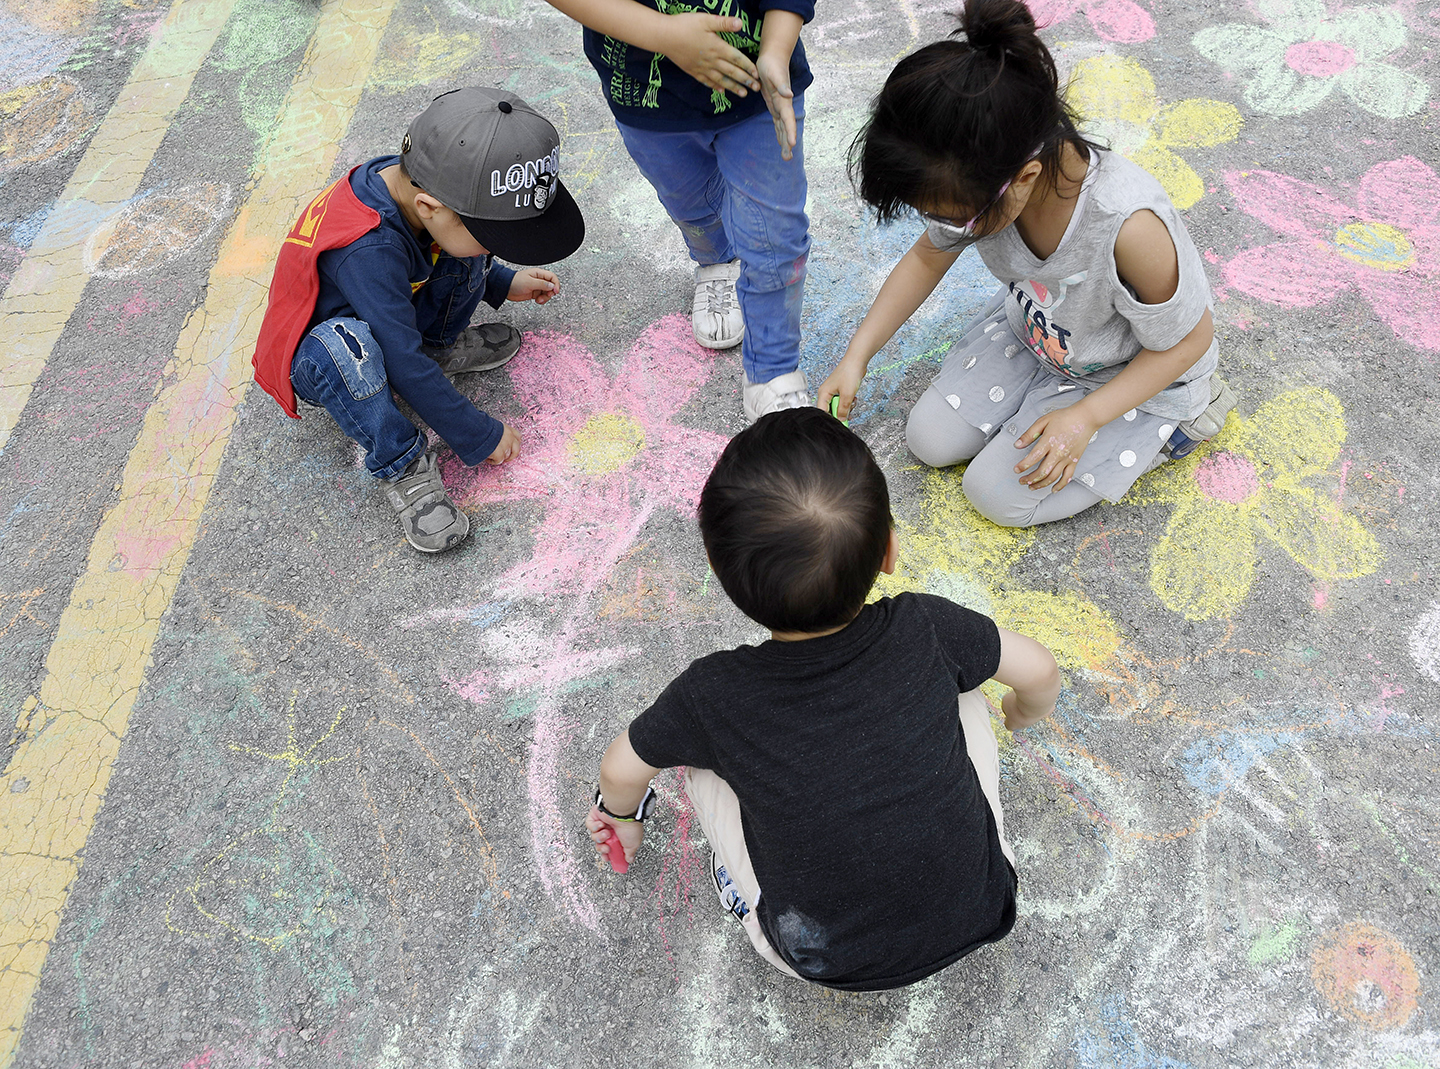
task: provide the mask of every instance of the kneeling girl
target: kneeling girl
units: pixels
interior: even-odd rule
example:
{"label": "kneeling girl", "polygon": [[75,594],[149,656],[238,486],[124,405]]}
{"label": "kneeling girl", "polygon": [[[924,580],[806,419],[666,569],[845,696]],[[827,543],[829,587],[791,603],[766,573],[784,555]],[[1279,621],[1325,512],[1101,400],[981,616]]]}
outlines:
{"label": "kneeling girl", "polygon": [[1072,516],[1101,500],[1118,501],[1141,474],[1216,432],[1233,398],[1214,375],[1217,363],[1209,286],[1198,254],[1161,184],[1135,164],[1084,139],[1060,94],[1055,64],[1020,0],[969,0],[956,35],[913,53],[894,68],[851,150],[851,170],[859,194],[886,223],[915,208],[927,230],[893,269],[839,363],[818,392],[821,408],[837,395],[839,414],[847,417],[870,360],[926,299],[963,250],[972,244],[1003,286],[948,354],[940,373],[908,416],[907,443],[918,459],[937,467],[969,461],[962,486],[976,509],[999,525],[1027,526]]}

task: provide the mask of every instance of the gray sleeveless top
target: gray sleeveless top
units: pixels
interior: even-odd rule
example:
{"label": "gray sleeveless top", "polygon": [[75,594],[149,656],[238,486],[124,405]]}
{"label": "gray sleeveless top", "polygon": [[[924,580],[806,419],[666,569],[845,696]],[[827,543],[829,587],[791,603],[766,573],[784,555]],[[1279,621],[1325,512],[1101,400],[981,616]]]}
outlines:
{"label": "gray sleeveless top", "polygon": [[[1178,344],[1196,325],[1213,300],[1201,259],[1174,207],[1158,181],[1140,167],[1111,151],[1095,152],[1067,230],[1054,253],[1044,261],[1031,252],[1013,225],[975,244],[987,268],[1007,287],[1006,312],[1011,329],[1047,369],[1094,389],[1115,376],[1142,348],[1160,352]],[[1148,208],[1166,225],[1177,252],[1180,279],[1176,293],[1164,304],[1142,304],[1117,274],[1113,250],[1120,227],[1130,214]],[[1181,420],[1196,417],[1210,402],[1209,376],[1217,366],[1218,348],[1214,341],[1202,358],[1179,380],[1137,408],[1154,415]]]}

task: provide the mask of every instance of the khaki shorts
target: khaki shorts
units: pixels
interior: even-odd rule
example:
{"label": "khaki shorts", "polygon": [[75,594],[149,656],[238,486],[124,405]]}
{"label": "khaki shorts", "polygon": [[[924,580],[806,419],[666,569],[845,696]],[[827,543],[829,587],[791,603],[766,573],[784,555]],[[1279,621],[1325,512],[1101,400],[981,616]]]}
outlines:
{"label": "khaki shorts", "polygon": [[[725,867],[740,895],[751,908],[742,924],[753,946],[762,958],[786,975],[800,978],[769,942],[760,926],[755,908],[762,894],[745,843],[738,800],[729,785],[711,770],[691,768],[686,771],[684,786],[704,833],[721,865]],[[998,797],[999,779],[998,745],[991,723],[987,703],[978,689],[959,695],[958,708],[967,750],[995,821],[1002,851],[1013,866],[1014,854],[1004,834],[1003,814]]]}

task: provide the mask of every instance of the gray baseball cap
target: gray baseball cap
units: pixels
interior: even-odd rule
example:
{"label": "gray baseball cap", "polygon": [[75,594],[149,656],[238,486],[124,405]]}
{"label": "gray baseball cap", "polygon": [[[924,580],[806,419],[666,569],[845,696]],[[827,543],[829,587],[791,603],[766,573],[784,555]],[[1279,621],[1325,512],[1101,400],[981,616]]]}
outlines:
{"label": "gray baseball cap", "polygon": [[570,256],[584,240],[584,219],[574,199],[559,181],[559,136],[552,124],[515,95],[498,89],[471,87],[454,90],[438,97],[411,124],[402,144],[402,160],[413,182],[460,215],[468,230],[486,248],[503,260],[522,265],[550,264]]}

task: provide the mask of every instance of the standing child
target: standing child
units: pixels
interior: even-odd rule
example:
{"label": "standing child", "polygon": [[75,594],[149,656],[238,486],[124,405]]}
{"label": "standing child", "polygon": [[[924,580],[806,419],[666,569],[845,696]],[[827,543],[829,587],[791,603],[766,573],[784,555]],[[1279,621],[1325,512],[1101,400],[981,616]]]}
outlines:
{"label": "standing child", "polygon": [[1072,516],[1102,500],[1118,501],[1141,474],[1218,432],[1235,399],[1217,377],[1210,291],[1199,256],[1161,185],[1140,167],[1083,139],[1059,92],[1056,69],[1027,8],[1018,0],[970,0],[959,16],[963,38],[936,42],[903,59],[891,73],[852,149],[852,171],[860,196],[887,222],[914,208],[925,218],[926,231],[892,271],[838,365],[819,390],[822,407],[838,395],[840,415],[847,415],[871,358],[923,302],[963,250],[971,244],[1004,286],[950,353],[939,374],[908,416],[907,441],[913,454],[934,467],[970,460],[962,485],[973,506],[998,525],[1027,526]]}
{"label": "standing child", "polygon": [[864,442],[831,416],[807,407],[766,416],[729,442],[702,491],[698,519],[710,563],[727,594],[746,615],[771,631],[771,641],[705,656],[691,664],[606,750],[587,827],[601,854],[623,848],[627,861],[639,846],[652,796],[648,782],[663,767],[686,765],[685,788],[712,849],[711,868],[722,905],[740,920],[755,950],[782,972],[836,988],[871,991],[914,983],[1008,933],[1015,919],[1015,876],[998,797],[998,751],[980,684],[991,677],[1013,688],[1001,701],[1007,727],[1018,731],[1051,713],[1061,684],[1054,658],[1044,647],[938,596],[909,593],[864,604],[878,572],[894,572],[898,554],[885,479]]}
{"label": "standing child", "polygon": [[555,7],[585,25],[584,50],[598,74],[627,150],[681,233],[696,267],[692,325],[698,344],[717,350],[742,344],[744,414],[752,420],[770,411],[811,403],[803,372],[798,371],[801,305],[809,243],[803,151],[803,91],[813,80],[798,33],[814,15],[814,0],[722,0],[702,6],[667,0],[549,0]]}
{"label": "standing child", "polygon": [[513,93],[470,87],[439,96],[410,126],[398,156],[381,156],[357,167],[310,202],[281,247],[253,361],[257,382],[297,419],[296,398],[329,411],[344,432],[364,449],[366,467],[380,482],[410,544],[421,552],[439,552],[459,544],[468,535],[469,520],[450,500],[426,438],[398,409],[392,388],[467,464],[501,463],[520,454],[516,431],[477,409],[449,380],[456,375],[499,367],[521,346],[520,332],[504,324],[467,325],[481,299],[497,309],[505,300],[544,303],[560,292],[554,273],[530,268],[517,272],[494,262],[495,255],[519,264],[551,263],[569,256],[583,240],[584,224],[578,207],[558,179],[558,137],[553,126]]}

